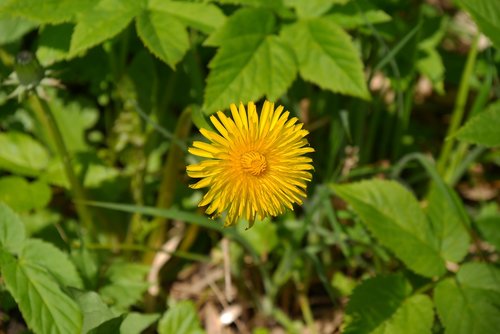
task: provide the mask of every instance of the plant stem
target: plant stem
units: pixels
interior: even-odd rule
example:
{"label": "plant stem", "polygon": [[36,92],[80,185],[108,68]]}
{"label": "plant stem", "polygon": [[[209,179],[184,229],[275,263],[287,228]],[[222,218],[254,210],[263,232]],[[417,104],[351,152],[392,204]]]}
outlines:
{"label": "plant stem", "polygon": [[71,158],[64,142],[64,140],[51,111],[50,107],[46,101],[41,98],[36,94],[32,94],[30,97],[30,101],[34,107],[33,109],[43,126],[48,130],[48,134],[55,145],[57,152],[61,158],[66,176],[70,184],[70,189],[75,200],[75,206],[79,218],[89,233],[91,238],[95,237],[95,228],[91,214],[84,202],[86,201],[84,190],[78,179],[71,163]]}
{"label": "plant stem", "polygon": [[465,68],[462,74],[457,97],[451,120],[440,156],[437,163],[437,167],[438,171],[441,175],[445,174],[446,169],[455,140],[449,136],[453,135],[457,130],[462,122],[465,110],[465,107],[469,91],[470,81],[475,65],[478,49],[478,43],[479,35],[476,35],[473,40],[467,58]]}
{"label": "plant stem", "polygon": [[315,327],[314,319],[310,306],[308,297],[306,293],[305,292],[305,287],[300,283],[296,283],[297,288],[299,293],[298,296],[298,300],[303,316],[304,319],[311,334],[317,334],[316,325]]}
{"label": "plant stem", "polygon": [[[161,182],[156,206],[159,208],[166,208],[171,207],[173,200],[177,181],[179,177],[179,167],[183,162],[184,153],[181,147],[179,147],[172,139],[170,148],[163,169]],[[152,231],[148,240],[148,248],[153,249],[161,248],[161,246],[164,241],[167,230],[166,225],[166,220],[163,218],[155,218],[153,223],[156,225],[156,229]],[[191,108],[187,107],[181,114],[177,123],[175,133],[175,137],[177,140],[181,140],[187,137],[191,128]],[[155,252],[146,252],[143,261],[146,264],[150,264],[155,256]]]}

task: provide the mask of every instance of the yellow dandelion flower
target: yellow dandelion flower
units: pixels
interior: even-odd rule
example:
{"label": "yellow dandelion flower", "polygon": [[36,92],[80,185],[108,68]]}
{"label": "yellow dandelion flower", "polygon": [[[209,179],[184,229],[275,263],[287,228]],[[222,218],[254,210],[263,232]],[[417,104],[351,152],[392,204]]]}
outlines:
{"label": "yellow dandelion flower", "polygon": [[308,133],[296,117],[288,118],[290,113],[279,106],[275,111],[274,104],[266,101],[259,117],[254,103],[250,101],[246,111],[244,105],[240,103],[239,110],[234,103],[230,107],[232,118],[219,111],[216,116],[210,116],[211,121],[219,133],[200,128],[201,134],[208,139],[210,143],[195,141],[188,152],[207,159],[199,163],[187,166],[187,174],[193,178],[202,179],[190,187],[196,189],[208,187],[208,191],[198,206],[208,206],[205,212],[215,218],[227,211],[225,226],[234,225],[239,218],[245,217],[252,225],[255,218],[263,219],[267,216],[276,216],[283,213],[287,208],[293,210],[293,203],[302,204],[302,199],[306,197],[306,182],[311,181],[312,159],[303,155],[314,151],[305,137]]}

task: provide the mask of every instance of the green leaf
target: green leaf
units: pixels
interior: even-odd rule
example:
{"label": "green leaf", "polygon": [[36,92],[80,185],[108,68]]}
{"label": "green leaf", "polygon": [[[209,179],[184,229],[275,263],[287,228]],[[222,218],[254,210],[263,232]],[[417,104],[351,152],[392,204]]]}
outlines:
{"label": "green leaf", "polygon": [[14,17],[4,16],[0,16],[0,45],[8,44],[9,43],[14,42],[30,31],[37,27],[37,24],[31,21],[20,18]]}
{"label": "green leaf", "polygon": [[137,31],[141,39],[145,45],[153,54],[173,68],[182,59],[189,47],[189,38],[185,26],[175,17],[165,12],[146,10],[139,15],[136,22]]}
{"label": "green leaf", "polygon": [[[443,258],[449,261],[456,262],[460,262],[467,253],[470,241],[469,233],[466,228],[468,222],[463,221],[461,213],[447,199],[447,195],[438,187],[433,184],[427,198],[428,204],[426,212],[433,226],[434,232],[439,241],[440,252]],[[454,198],[456,204],[462,202],[451,187],[446,186],[447,193]],[[461,209],[464,210],[462,205]]]}
{"label": "green leaf", "polygon": [[13,256],[0,250],[0,266],[3,280],[7,288],[14,298],[29,328],[36,333],[49,333],[54,334],[81,333],[82,325],[82,314],[77,304],[68,296],[62,292],[52,275],[47,269],[31,259],[23,254],[17,259]]}
{"label": "green leaf", "polygon": [[334,6],[330,12],[326,17],[345,29],[351,29],[366,25],[386,22],[391,20],[391,16],[376,7],[372,2],[364,0],[358,0],[354,1],[349,1],[345,4],[341,4],[340,6]]}
{"label": "green leaf", "polygon": [[159,334],[168,334],[172,333],[181,334],[200,334],[204,332],[201,327],[194,304],[190,301],[181,301],[168,309],[159,321],[158,328]]}
{"label": "green leaf", "polygon": [[2,148],[0,151],[0,170],[3,169],[14,173],[18,175],[36,176],[47,166],[49,157],[45,148],[38,142],[28,135],[18,132],[9,132],[5,133],[0,133],[0,147]]}
{"label": "green leaf", "polygon": [[472,17],[479,27],[482,32],[488,37],[489,37],[497,49],[500,49],[500,1],[484,0],[460,0],[459,3],[461,3],[466,10],[470,13]]}
{"label": "green leaf", "polygon": [[142,1],[130,0],[101,0],[90,9],[78,15],[74,32],[71,39],[70,50],[70,57],[76,56],[77,54],[97,45],[113,37],[126,28],[140,9]]}
{"label": "green leaf", "polygon": [[251,229],[248,229],[248,223],[240,223],[237,227],[241,232],[242,237],[248,241],[251,246],[256,250],[258,254],[265,257],[278,245],[278,241],[277,226],[267,219],[261,221],[256,221]]}
{"label": "green leaf", "polygon": [[297,22],[283,29],[282,36],[293,47],[299,63],[299,72],[304,79],[314,83],[324,89],[328,89],[334,92],[350,95],[366,99],[370,98],[363,70],[363,65],[359,55],[353,44],[349,35],[341,28],[329,19],[325,18],[316,18]]}
{"label": "green leaf", "polygon": [[42,1],[36,0],[7,0],[3,6],[0,5],[0,14],[3,13],[9,14],[13,16],[18,16],[43,23],[49,23],[54,24],[71,21],[76,14],[87,9],[94,5],[95,0],[46,0]]}
{"label": "green leaf", "polygon": [[19,253],[22,247],[22,245],[25,239],[25,228],[23,224],[19,218],[8,206],[1,202],[0,203],[0,251],[3,249],[11,253]]}
{"label": "green leaf", "polygon": [[143,314],[135,312],[130,312],[125,318],[121,325],[120,330],[120,334],[141,334],[144,330],[150,326],[160,318],[160,314]]}
{"label": "green leaf", "polygon": [[69,259],[68,255],[48,242],[37,239],[28,239],[24,244],[20,256],[21,258],[25,259],[34,265],[42,267],[58,281],[61,285],[78,288],[83,288],[83,283],[73,263]]}
{"label": "green leaf", "polygon": [[227,107],[233,102],[256,100],[265,95],[271,100],[275,100],[286,91],[295,78],[297,69],[292,49],[279,37],[274,35],[270,35],[274,28],[275,20],[272,14],[264,9],[242,9],[230,18],[222,28],[209,38],[208,45],[221,45],[216,55],[208,65],[211,70],[207,80],[204,107],[209,113]]}
{"label": "green leaf", "polygon": [[15,211],[20,212],[29,211],[35,209],[40,209],[46,206],[49,202],[52,195],[50,187],[45,183],[41,181],[35,181],[30,183],[24,178],[17,176],[7,176],[0,179],[0,201],[2,201],[8,205]]}
{"label": "green leaf", "polygon": [[387,247],[409,268],[417,273],[427,277],[440,276],[445,272],[445,265],[444,260],[439,251],[438,241],[424,213],[415,197],[401,185],[393,181],[372,180],[344,185],[333,186],[334,191],[352,206],[354,210],[364,221],[373,234],[381,243]]}
{"label": "green leaf", "polygon": [[457,132],[456,136],[461,140],[490,147],[495,147],[500,146],[500,103],[494,103],[487,108],[487,109],[471,119]]}
{"label": "green leaf", "polygon": [[117,315],[112,312],[109,308],[102,300],[99,294],[95,292],[91,291],[86,292],[74,289],[71,289],[71,294],[74,300],[76,301],[83,313],[83,322],[82,333],[86,333],[102,324],[107,321],[116,317]]}
{"label": "green leaf", "polygon": [[411,288],[408,282],[404,279],[402,275],[391,275],[387,276],[381,276],[366,280],[356,287],[353,292],[346,309],[346,326],[343,333],[347,334],[358,333],[383,333],[387,334],[408,333],[413,334],[430,333],[434,318],[433,305],[429,297],[424,295],[411,295]]}
{"label": "green leaf", "polygon": [[500,214],[496,215],[490,215],[483,217],[478,218],[475,223],[482,237],[488,242],[494,246],[500,252]]}
{"label": "green leaf", "polygon": [[184,24],[204,32],[209,33],[219,27],[225,22],[226,18],[222,11],[216,6],[211,4],[203,3],[157,0],[150,0],[148,4],[148,8],[154,11],[158,11],[166,13],[176,18]]}
{"label": "green leaf", "polygon": [[99,292],[100,294],[107,303],[113,305],[115,311],[126,311],[128,307],[140,300],[143,294],[148,289],[148,284],[145,279],[145,275],[149,271],[149,267],[147,266],[135,263],[119,262],[114,262],[105,274],[106,278],[110,283],[101,288]]}
{"label": "green leaf", "polygon": [[275,0],[271,1],[267,0],[214,0],[217,2],[223,4],[231,4],[244,5],[257,7],[278,8],[282,7],[283,5],[283,0]]}
{"label": "green leaf", "polygon": [[100,334],[119,333],[124,318],[122,314],[120,316],[110,319],[99,325],[98,327],[94,328],[87,333],[89,334]]}
{"label": "green leaf", "polygon": [[460,268],[456,278],[449,278],[439,283],[435,289],[434,294],[434,298],[438,314],[445,328],[445,333],[450,334],[460,333],[475,334],[497,334],[500,327],[500,269],[491,265],[480,263],[467,263]]}

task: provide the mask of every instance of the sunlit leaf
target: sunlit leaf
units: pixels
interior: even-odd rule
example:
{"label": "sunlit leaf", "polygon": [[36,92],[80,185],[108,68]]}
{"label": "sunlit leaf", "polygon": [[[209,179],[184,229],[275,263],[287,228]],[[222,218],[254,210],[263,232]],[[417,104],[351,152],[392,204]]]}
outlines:
{"label": "sunlit leaf", "polygon": [[3,2],[5,3],[0,5],[0,14],[5,13],[10,15],[23,17],[43,23],[49,23],[54,24],[63,22],[67,22],[74,18],[75,14],[89,8],[94,4],[95,0],[49,0],[42,1],[36,0],[8,0]]}
{"label": "sunlit leaf", "polygon": [[168,309],[159,321],[158,328],[159,334],[168,334],[172,333],[181,334],[200,334],[204,333],[201,327],[194,304],[190,301],[181,301]]}
{"label": "sunlit leaf", "polygon": [[25,229],[22,222],[19,218],[8,206],[1,202],[0,203],[0,251],[3,249],[11,253],[17,253],[21,250],[23,243],[25,239]]}
{"label": "sunlit leaf", "polygon": [[467,263],[460,268],[456,278],[449,278],[439,283],[434,292],[434,298],[438,314],[445,328],[445,334],[465,333],[476,334],[496,334],[500,325],[500,270],[492,265],[481,263]]}
{"label": "sunlit leaf", "polygon": [[375,237],[384,245],[393,251],[395,256],[399,258],[407,267],[424,276],[430,277],[443,274],[445,270],[444,260],[440,252],[437,236],[435,236],[428,220],[415,197],[397,182],[380,180],[371,180],[344,185],[337,185],[333,187],[336,193],[351,205],[356,213],[361,217]]}
{"label": "sunlit leaf", "polygon": [[47,151],[40,143],[28,135],[18,132],[8,132],[6,133],[0,133],[0,170],[3,169],[17,174],[31,176],[36,176],[47,166],[49,158]]}
{"label": "sunlit leaf", "polygon": [[349,35],[329,18],[316,18],[308,20],[299,21],[283,29],[282,36],[293,48],[298,59],[300,75],[306,80],[316,84],[322,88],[335,92],[368,99],[369,95],[363,70],[363,65]]}
{"label": "sunlit leaf", "polygon": [[500,123],[500,103],[494,103],[486,110],[477,115],[470,120],[460,129],[456,135],[458,139],[465,141],[490,147],[500,146],[500,133],[499,129]]}
{"label": "sunlit leaf", "polygon": [[[0,201],[2,201],[11,207],[15,211],[20,212],[29,211],[33,209],[40,209],[46,206],[49,202],[52,195],[50,187],[46,183],[39,181],[35,181],[30,183],[24,178],[16,176],[8,176],[0,178]],[[14,193],[13,189],[17,190]]]}

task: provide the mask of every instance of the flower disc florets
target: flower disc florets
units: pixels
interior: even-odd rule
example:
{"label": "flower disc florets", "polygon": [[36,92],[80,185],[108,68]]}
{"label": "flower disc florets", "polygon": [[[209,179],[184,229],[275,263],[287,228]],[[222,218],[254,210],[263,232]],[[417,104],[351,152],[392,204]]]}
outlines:
{"label": "flower disc florets", "polygon": [[187,172],[190,177],[202,179],[190,187],[195,189],[209,187],[208,191],[198,206],[208,206],[205,212],[214,218],[227,211],[225,226],[234,225],[239,218],[245,218],[252,224],[256,217],[260,219],[281,214],[288,208],[293,210],[293,203],[302,204],[302,199],[306,197],[306,183],[311,180],[312,160],[304,155],[313,151],[305,137],[308,133],[296,117],[289,118],[289,111],[283,112],[283,106],[274,109],[274,105],[266,100],[259,117],[254,103],[250,102],[246,110],[242,103],[238,108],[233,103],[230,107],[232,119],[221,112],[210,118],[218,133],[204,129],[200,129],[201,134],[208,139],[210,143],[195,141],[189,151],[192,154],[205,158],[202,162],[187,166]]}

